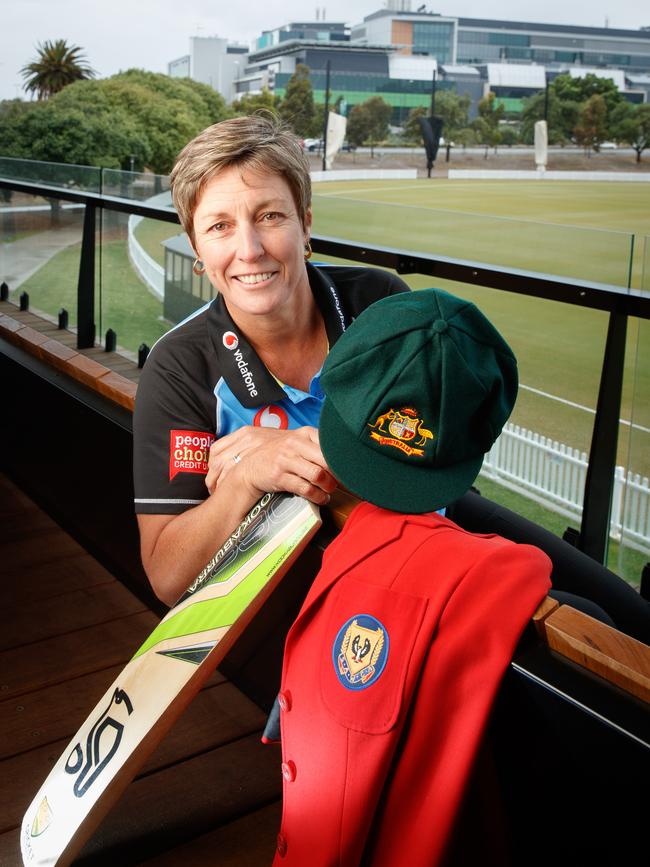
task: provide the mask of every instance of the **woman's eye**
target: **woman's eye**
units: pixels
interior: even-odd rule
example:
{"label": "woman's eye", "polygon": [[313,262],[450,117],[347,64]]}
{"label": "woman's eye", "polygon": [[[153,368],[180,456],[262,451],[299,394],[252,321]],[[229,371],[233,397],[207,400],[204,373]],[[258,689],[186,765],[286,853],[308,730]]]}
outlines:
{"label": "woman's eye", "polygon": [[212,227],[212,231],[213,230],[217,232],[221,232],[225,230],[226,226],[227,225],[223,222],[217,222],[219,223],[215,223]]}

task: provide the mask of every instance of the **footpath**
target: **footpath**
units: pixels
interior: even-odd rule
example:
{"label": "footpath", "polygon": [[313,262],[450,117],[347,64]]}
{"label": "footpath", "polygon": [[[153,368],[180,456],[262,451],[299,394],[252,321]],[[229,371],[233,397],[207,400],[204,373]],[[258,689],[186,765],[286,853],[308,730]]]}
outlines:
{"label": "footpath", "polygon": [[12,292],[16,290],[55,255],[62,250],[81,241],[81,226],[68,226],[57,229],[51,229],[24,237],[12,242],[7,242],[0,245],[0,280],[6,282]]}

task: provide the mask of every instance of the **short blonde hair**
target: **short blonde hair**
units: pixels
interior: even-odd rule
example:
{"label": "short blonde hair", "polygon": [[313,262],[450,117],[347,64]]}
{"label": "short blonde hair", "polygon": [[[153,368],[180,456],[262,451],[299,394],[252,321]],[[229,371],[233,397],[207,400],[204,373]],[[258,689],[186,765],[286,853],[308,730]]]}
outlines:
{"label": "short blonde hair", "polygon": [[303,151],[301,140],[287,127],[272,115],[256,114],[228,119],[208,127],[186,145],[178,156],[171,174],[171,186],[173,202],[185,231],[194,245],[193,216],[200,195],[207,182],[221,170],[233,166],[280,175],[286,180],[290,188],[302,226],[306,227],[307,212],[311,203],[311,184],[308,161]]}

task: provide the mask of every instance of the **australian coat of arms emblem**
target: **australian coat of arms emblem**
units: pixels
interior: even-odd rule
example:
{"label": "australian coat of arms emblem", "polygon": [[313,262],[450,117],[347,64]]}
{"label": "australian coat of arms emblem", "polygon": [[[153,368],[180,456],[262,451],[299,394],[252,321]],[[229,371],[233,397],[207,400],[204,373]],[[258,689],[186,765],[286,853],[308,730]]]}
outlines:
{"label": "australian coat of arms emblem", "polygon": [[379,415],[374,423],[368,425],[372,430],[370,436],[381,445],[395,447],[409,456],[415,455],[424,456],[424,449],[419,447],[426,446],[427,441],[433,441],[434,435],[431,430],[424,427],[423,420],[419,416],[416,409],[409,407],[402,407],[398,409],[391,408],[386,412]]}

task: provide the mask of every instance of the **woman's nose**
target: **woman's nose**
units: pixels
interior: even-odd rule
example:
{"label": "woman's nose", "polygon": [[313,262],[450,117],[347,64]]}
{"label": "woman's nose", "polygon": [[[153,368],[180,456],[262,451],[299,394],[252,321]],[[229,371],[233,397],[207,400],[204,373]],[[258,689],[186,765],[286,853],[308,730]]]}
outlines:
{"label": "woman's nose", "polygon": [[253,261],[259,258],[263,254],[264,250],[259,234],[255,226],[249,225],[244,225],[239,227],[237,239],[237,255],[240,260],[245,261]]}

